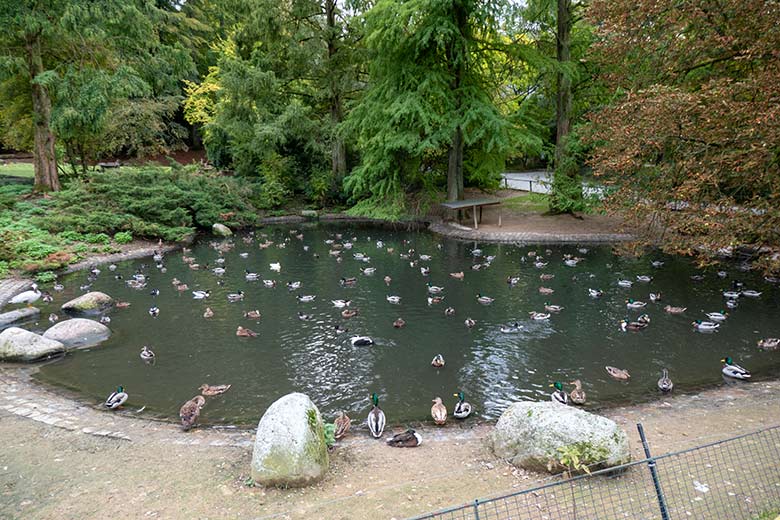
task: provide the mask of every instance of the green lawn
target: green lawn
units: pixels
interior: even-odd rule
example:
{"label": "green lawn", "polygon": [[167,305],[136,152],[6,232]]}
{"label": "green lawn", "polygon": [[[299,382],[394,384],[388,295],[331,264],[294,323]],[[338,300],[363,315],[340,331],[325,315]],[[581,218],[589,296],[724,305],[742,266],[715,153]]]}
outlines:
{"label": "green lawn", "polygon": [[535,213],[540,212],[547,212],[549,209],[548,196],[544,194],[533,193],[529,193],[520,196],[502,200],[502,205],[510,210],[518,212],[531,212]]}
{"label": "green lawn", "polygon": [[14,162],[0,165],[0,176],[12,176],[30,178],[34,177],[33,163],[12,163]]}

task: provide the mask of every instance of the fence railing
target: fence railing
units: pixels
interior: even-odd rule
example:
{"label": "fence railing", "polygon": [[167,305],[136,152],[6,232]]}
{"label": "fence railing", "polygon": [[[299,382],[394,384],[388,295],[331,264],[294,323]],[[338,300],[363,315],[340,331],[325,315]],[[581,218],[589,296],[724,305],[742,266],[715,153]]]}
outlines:
{"label": "fence railing", "polygon": [[617,519],[646,520],[711,519],[773,519],[780,510],[780,425],[755,432],[660,456],[651,456],[646,448],[647,458],[624,465],[563,480],[497,497],[472,502],[418,517],[414,520],[538,520]]}

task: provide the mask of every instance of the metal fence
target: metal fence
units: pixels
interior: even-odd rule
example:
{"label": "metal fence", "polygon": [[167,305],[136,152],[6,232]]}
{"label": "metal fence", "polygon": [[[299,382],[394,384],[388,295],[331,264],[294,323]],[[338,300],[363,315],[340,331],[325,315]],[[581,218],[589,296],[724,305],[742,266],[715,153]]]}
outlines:
{"label": "metal fence", "polygon": [[567,479],[554,481],[541,486],[490,499],[481,500],[422,516],[415,519],[458,520],[509,520],[630,519],[634,520],[723,519],[773,519],[780,510],[780,425],[752,433],[669,454],[653,457],[645,445],[647,458],[625,465]]}

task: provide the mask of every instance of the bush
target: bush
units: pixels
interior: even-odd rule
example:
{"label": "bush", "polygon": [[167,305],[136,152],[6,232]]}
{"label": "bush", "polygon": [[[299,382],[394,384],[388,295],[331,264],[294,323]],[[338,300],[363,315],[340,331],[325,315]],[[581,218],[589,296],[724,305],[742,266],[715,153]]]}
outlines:
{"label": "bush", "polygon": [[92,244],[101,244],[106,245],[110,243],[110,237],[104,233],[89,233],[84,235],[83,241]]}
{"label": "bush", "polygon": [[36,282],[43,284],[47,283],[51,283],[55,281],[58,277],[51,271],[44,271],[36,274],[35,278]]}
{"label": "bush", "polygon": [[133,236],[131,232],[118,232],[114,234],[114,241],[119,244],[127,244],[133,241]]}

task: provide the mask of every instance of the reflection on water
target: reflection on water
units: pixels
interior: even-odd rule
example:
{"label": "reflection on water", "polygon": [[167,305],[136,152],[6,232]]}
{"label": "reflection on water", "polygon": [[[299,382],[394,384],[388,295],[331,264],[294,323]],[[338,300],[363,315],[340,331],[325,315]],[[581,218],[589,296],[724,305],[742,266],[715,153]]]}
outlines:
{"label": "reflection on water", "polygon": [[[369,394],[376,391],[391,424],[422,419],[429,416],[432,397],[441,396],[451,409],[454,393],[462,389],[481,417],[494,418],[512,401],[548,399],[550,382],[581,379],[591,406],[657,397],[656,382],[663,367],[668,367],[677,392],[722,383],[719,360],[727,354],[762,378],[780,372],[780,352],[760,352],[755,345],[760,337],[780,336],[778,289],[758,277],[733,270],[725,281],[709,271],[702,282],[690,281],[695,269],[685,259],[665,257],[662,269],[651,268],[651,258],[633,259],[615,257],[608,246],[594,247],[581,254],[576,246],[523,246],[480,244],[445,239],[428,233],[310,224],[296,227],[304,236],[299,240],[284,226],[262,229],[251,245],[237,237],[234,249],[224,254],[226,274],[218,276],[204,266],[215,266],[220,255],[203,239],[188,254],[204,267],[192,271],[179,253],[167,255],[163,274],[150,258],[122,263],[114,273],[105,268],[91,287],[131,303],[131,307],[111,311],[113,337],[98,348],[75,352],[41,370],[40,379],[76,390],[92,401],[101,402],[114,386],[123,385],[130,395],[128,407],[172,418],[202,383],[232,385],[231,391],[208,400],[201,417],[204,422],[254,424],[271,402],[288,392],[299,391],[309,394],[329,419],[341,408],[361,419],[369,410]],[[695,334],[690,322],[725,306],[721,293],[735,276],[763,294],[757,299],[743,298],[716,334]],[[618,322],[625,317],[635,319],[640,311],[626,310],[625,299],[648,301],[650,292],[662,292],[662,300],[645,308],[652,322],[645,331],[621,333]],[[42,317],[81,292],[87,273],[78,273],[63,279],[66,289],[51,306],[42,308]],[[546,321],[530,320],[530,311],[542,311],[545,301],[566,307]],[[606,364],[628,369],[633,377],[627,384],[611,380],[603,368]],[[124,281],[140,268],[149,278],[145,289],[131,290]],[[359,315],[346,320],[330,301],[347,298]],[[429,305],[426,282],[443,287],[444,302]],[[338,262],[326,240],[355,243]],[[376,342],[374,346],[353,347],[348,339],[355,335],[370,335]],[[145,344],[158,354],[154,365],[143,364],[138,354]],[[630,289],[617,286],[618,279],[636,280],[637,275],[653,275],[651,283],[635,282]],[[684,315],[668,315],[661,309],[667,304],[689,308]],[[562,263],[565,253],[585,257],[575,268]],[[235,337],[239,324],[259,333],[255,338]],[[504,334],[499,328],[517,321],[523,327],[518,333]],[[527,253],[536,251],[549,265],[538,269]],[[246,294],[242,302],[229,303],[226,295],[241,290]],[[447,366],[436,370],[429,363],[440,352]],[[209,299],[193,300],[191,290],[210,290]],[[259,320],[244,319],[243,312],[257,309],[263,314]],[[175,276],[190,289],[179,293],[170,282]],[[477,303],[477,293],[496,298],[490,306]],[[485,256],[496,256],[489,267],[473,271],[473,264],[485,264]],[[588,288],[601,288],[605,294],[597,300],[588,296]],[[289,292],[285,282],[300,280],[303,288]],[[244,271],[260,273],[260,281],[246,281]],[[314,302],[300,303],[295,295],[316,295]],[[400,305],[389,304],[386,295],[401,295]],[[339,284],[341,278],[357,277],[355,286]],[[266,288],[261,279],[277,279],[276,288]],[[262,233],[275,244],[261,250]],[[211,320],[201,317],[207,305],[215,312]],[[148,316],[150,306],[160,307],[159,318]],[[448,275],[459,270],[466,274],[462,282]],[[391,326],[401,316],[407,323],[402,329]],[[281,274],[270,270],[269,263],[281,263]],[[410,265],[419,255],[430,255],[431,259]],[[556,291],[550,295],[539,294],[540,285]],[[366,263],[353,257],[360,252],[372,259]],[[465,318],[477,320],[474,329],[464,326]],[[505,283],[509,275],[518,277],[515,287]],[[360,272],[368,266],[377,268],[372,276]],[[312,316],[308,321],[298,320],[298,311]],[[483,250],[481,258],[470,254],[476,246]],[[410,249],[416,250],[411,259],[399,256]],[[423,266],[430,266],[430,277],[420,274]],[[456,309],[454,316],[445,316],[445,307]],[[541,281],[542,273],[556,275]]]}

